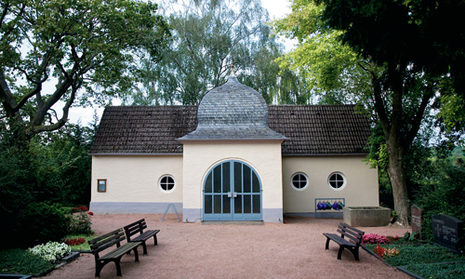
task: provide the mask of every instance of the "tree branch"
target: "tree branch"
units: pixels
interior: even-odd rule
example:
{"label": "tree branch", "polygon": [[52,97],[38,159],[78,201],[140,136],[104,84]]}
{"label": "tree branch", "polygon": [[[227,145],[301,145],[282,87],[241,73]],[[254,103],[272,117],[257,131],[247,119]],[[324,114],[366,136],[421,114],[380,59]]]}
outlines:
{"label": "tree branch", "polygon": [[79,81],[78,85],[74,86],[73,86],[70,97],[63,108],[63,114],[62,118],[57,121],[56,123],[48,125],[34,125],[32,129],[33,133],[39,133],[45,131],[53,131],[58,129],[64,126],[68,120],[69,110],[70,107],[74,101],[76,93],[76,92],[79,88],[81,84]]}
{"label": "tree branch", "polygon": [[406,136],[405,143],[406,146],[410,146],[414,139],[421,125],[421,122],[423,118],[426,108],[429,102],[434,95],[434,90],[432,86],[428,86],[425,94],[423,94],[421,102],[415,115],[413,118],[411,125],[411,128],[408,132]]}

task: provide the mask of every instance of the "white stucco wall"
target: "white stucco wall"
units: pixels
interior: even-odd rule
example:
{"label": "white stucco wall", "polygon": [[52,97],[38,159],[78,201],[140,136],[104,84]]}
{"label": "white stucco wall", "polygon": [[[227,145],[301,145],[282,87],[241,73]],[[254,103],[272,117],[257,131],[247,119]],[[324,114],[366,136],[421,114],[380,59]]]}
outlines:
{"label": "white stucco wall", "polygon": [[[187,217],[187,212],[199,212],[191,214],[194,218],[199,219],[201,216],[203,196],[202,192],[204,180],[208,172],[213,166],[222,161],[229,160],[237,160],[245,162],[255,169],[262,182],[262,201],[264,217],[265,221],[273,221],[278,222],[280,217],[276,217],[276,212],[282,212],[283,203],[282,180],[281,142],[275,141],[273,142],[185,142],[183,146],[183,175],[184,179],[183,192],[183,209],[184,214],[183,218]],[[277,220],[266,220],[268,214],[273,211]]]}
{"label": "white stucco wall", "polygon": [[[182,191],[183,179],[182,175],[183,161],[182,156],[92,156],[92,165],[91,202],[137,202],[178,203],[182,202]],[[158,181],[161,176],[167,174],[174,177],[176,184],[174,191],[168,193],[161,190],[158,185]],[[97,179],[107,179],[107,192],[101,192],[97,191]]]}
{"label": "white stucco wall", "polygon": [[[285,213],[301,213],[314,212],[315,208],[314,203],[314,198],[345,198],[346,206],[379,206],[379,190],[377,169],[371,168],[363,161],[364,157],[360,156],[340,156],[338,157],[283,157],[283,176],[284,210]],[[335,171],[342,172],[346,179],[346,186],[341,190],[333,190],[328,184],[328,176]],[[309,185],[303,190],[296,190],[291,185],[291,176],[297,172],[302,172],[308,175],[309,181]]]}

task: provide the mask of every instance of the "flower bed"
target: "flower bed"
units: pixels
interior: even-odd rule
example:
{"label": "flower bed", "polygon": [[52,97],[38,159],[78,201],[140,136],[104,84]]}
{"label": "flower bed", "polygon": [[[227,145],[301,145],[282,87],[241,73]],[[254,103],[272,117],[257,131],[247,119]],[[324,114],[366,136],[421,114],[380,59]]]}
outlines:
{"label": "flower bed", "polygon": [[425,278],[461,278],[457,275],[463,276],[463,270],[465,270],[465,257],[461,255],[455,254],[447,249],[433,244],[420,242],[415,240],[402,239],[391,236],[389,244],[364,244],[364,249],[377,256],[389,265],[397,267],[401,270],[409,272]]}

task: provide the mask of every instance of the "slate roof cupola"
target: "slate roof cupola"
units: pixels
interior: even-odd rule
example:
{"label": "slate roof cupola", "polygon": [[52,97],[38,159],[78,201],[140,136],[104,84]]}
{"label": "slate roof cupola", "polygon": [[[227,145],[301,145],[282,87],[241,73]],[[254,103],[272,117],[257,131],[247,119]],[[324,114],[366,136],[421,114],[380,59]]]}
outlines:
{"label": "slate roof cupola", "polygon": [[276,132],[269,128],[268,123],[268,106],[260,93],[253,89],[240,83],[235,76],[231,76],[226,83],[209,91],[203,98],[198,107],[197,118],[198,124],[196,129],[192,132],[178,139],[182,141],[199,140],[282,140],[287,139],[281,134]]}

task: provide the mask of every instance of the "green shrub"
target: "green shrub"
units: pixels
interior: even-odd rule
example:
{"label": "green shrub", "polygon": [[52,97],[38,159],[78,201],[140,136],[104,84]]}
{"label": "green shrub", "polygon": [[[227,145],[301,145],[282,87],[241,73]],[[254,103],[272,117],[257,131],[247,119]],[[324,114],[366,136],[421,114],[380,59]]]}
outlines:
{"label": "green shrub", "polygon": [[47,261],[41,257],[32,254],[25,250],[17,249],[9,249],[7,250],[0,250],[0,273],[9,273],[30,274],[36,276],[43,274],[49,271],[53,268],[53,264]]}
{"label": "green shrub", "polygon": [[422,228],[424,237],[429,240],[433,239],[432,230],[432,223],[431,219],[434,214],[445,214],[455,217],[464,221],[465,211],[465,164],[460,159],[451,158],[436,161],[437,173],[436,177],[430,178],[431,183],[424,186],[422,190],[417,196],[417,204],[423,208]]}
{"label": "green shrub", "polygon": [[72,234],[92,234],[91,225],[91,221],[87,212],[81,211],[80,212],[72,214],[70,220],[69,233]]}
{"label": "green shrub", "polygon": [[62,239],[68,232],[70,220],[62,208],[56,205],[52,205],[42,202],[35,202],[28,205],[25,210],[21,212],[18,222],[21,229],[19,236],[18,243],[21,243],[23,247],[29,247],[33,245],[50,241],[57,241]]}

